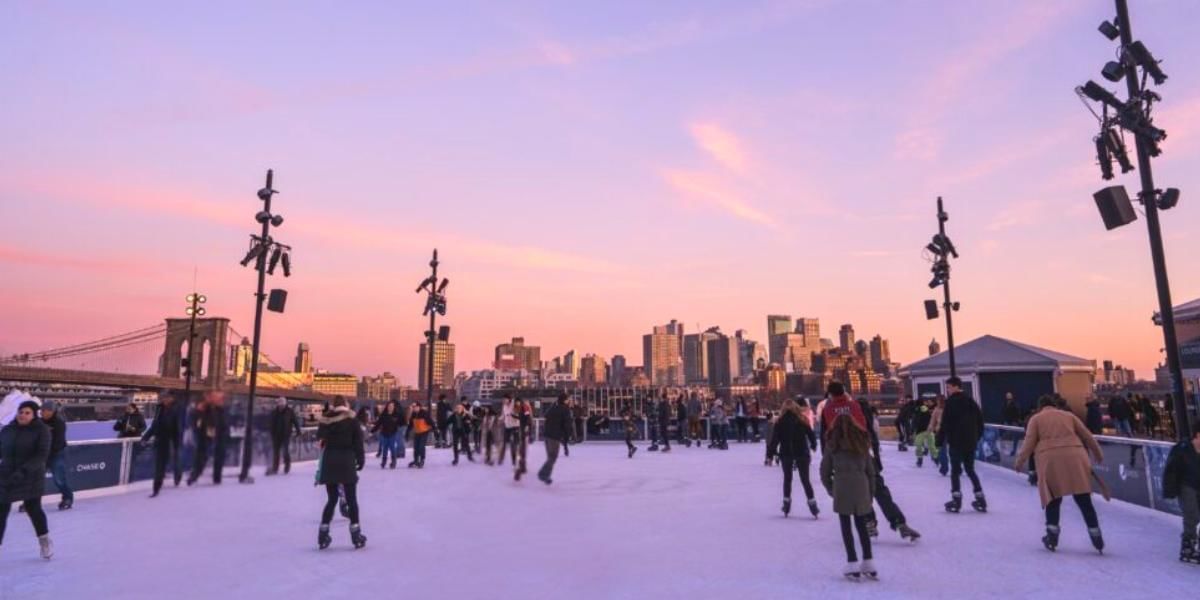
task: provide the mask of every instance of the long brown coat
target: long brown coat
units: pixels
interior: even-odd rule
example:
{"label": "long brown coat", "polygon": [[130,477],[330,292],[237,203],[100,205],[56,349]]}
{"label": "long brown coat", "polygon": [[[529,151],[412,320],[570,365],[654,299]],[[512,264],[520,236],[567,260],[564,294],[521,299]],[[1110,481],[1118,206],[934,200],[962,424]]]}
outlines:
{"label": "long brown coat", "polygon": [[1077,416],[1069,412],[1052,408],[1043,408],[1028,421],[1025,439],[1015,462],[1017,466],[1025,465],[1032,454],[1035,459],[1040,496],[1043,507],[1056,498],[1092,492],[1092,465],[1088,454],[1098,463],[1103,459],[1102,451],[1092,435]]}
{"label": "long brown coat", "polygon": [[834,501],[833,510],[837,515],[865,515],[871,513],[875,488],[875,472],[874,463],[868,454],[859,454],[844,450],[825,452],[820,468],[821,482]]}

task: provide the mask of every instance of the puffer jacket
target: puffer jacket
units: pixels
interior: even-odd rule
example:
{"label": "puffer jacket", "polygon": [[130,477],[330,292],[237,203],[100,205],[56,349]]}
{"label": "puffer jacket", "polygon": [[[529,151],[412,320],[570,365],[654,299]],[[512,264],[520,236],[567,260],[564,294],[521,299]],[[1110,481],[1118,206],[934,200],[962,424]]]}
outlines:
{"label": "puffer jacket", "polygon": [[51,430],[36,416],[31,423],[23,426],[14,420],[0,430],[0,501],[9,503],[41,498],[44,492],[44,483],[47,462],[50,454],[52,439]]}

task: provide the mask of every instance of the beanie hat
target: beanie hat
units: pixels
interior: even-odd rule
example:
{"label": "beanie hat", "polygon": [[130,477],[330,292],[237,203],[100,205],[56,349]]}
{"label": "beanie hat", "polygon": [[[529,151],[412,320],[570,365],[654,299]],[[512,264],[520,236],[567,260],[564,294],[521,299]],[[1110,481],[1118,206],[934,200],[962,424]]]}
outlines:
{"label": "beanie hat", "polygon": [[35,413],[38,411],[39,406],[37,402],[33,400],[27,400],[20,403],[18,407],[18,412],[27,408],[31,410]]}
{"label": "beanie hat", "polygon": [[276,405],[279,407],[286,407],[288,403],[287,398],[282,396],[279,396],[276,401]]}
{"label": "beanie hat", "polygon": [[42,401],[41,408],[43,410],[56,411],[58,410],[58,406],[56,402],[50,400]]}
{"label": "beanie hat", "polygon": [[827,388],[827,392],[831,397],[835,397],[845,395],[846,391],[844,386],[841,382],[834,381],[829,384]]}

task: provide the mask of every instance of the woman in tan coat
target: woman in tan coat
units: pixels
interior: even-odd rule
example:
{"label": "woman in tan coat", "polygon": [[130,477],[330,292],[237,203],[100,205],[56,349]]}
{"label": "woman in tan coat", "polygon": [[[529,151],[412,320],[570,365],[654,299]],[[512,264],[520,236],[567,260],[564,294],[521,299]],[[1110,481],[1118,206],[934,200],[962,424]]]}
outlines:
{"label": "woman in tan coat", "polygon": [[1052,552],[1056,549],[1059,533],[1060,510],[1063,497],[1071,496],[1083,514],[1093,546],[1102,553],[1104,545],[1096,512],[1091,499],[1093,474],[1091,460],[1102,462],[1102,451],[1092,435],[1078,418],[1071,411],[1056,409],[1054,396],[1046,395],[1039,399],[1039,411],[1028,421],[1025,439],[1015,462],[1015,467],[1019,472],[1033,455],[1039,478],[1038,485],[1042,504],[1046,515],[1046,534],[1043,538],[1044,545]]}

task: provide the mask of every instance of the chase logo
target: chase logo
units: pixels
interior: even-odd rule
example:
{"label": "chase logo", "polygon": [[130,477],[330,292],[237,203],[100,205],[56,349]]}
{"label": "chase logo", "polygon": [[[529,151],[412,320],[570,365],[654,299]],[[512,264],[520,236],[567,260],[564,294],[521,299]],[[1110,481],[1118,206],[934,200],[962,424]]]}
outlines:
{"label": "chase logo", "polygon": [[107,468],[106,462],[97,462],[95,463],[83,463],[76,465],[76,472],[103,471]]}

